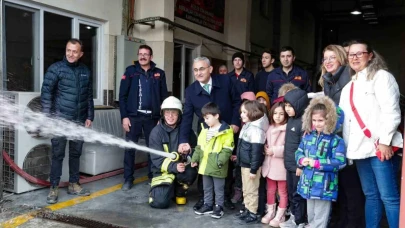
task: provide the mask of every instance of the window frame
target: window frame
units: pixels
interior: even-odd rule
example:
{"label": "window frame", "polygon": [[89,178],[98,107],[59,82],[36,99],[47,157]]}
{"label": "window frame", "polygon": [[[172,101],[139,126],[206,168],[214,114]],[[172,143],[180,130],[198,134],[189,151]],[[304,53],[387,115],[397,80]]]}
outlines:
{"label": "window frame", "polygon": [[[71,18],[72,20],[72,29],[71,31],[72,37],[80,39],[80,24],[84,24],[98,28],[97,35],[97,64],[96,71],[97,82],[96,86],[97,90],[97,98],[94,99],[94,105],[103,105],[103,89],[105,88],[107,81],[106,75],[103,70],[106,57],[102,53],[102,49],[104,42],[103,36],[105,27],[105,22],[76,14],[73,12],[69,12],[39,3],[33,2],[28,2],[21,0],[6,0],[3,2],[3,6],[7,5],[13,7],[25,7],[40,11],[39,12],[39,23],[34,26],[39,29],[39,48],[38,53],[34,53],[35,57],[39,62],[39,85],[35,85],[34,87],[39,86],[40,90],[44,79],[44,75],[47,69],[44,69],[44,13],[47,12]],[[6,64],[7,59],[4,59],[4,64]],[[91,66],[86,66],[89,67],[91,70]]]}

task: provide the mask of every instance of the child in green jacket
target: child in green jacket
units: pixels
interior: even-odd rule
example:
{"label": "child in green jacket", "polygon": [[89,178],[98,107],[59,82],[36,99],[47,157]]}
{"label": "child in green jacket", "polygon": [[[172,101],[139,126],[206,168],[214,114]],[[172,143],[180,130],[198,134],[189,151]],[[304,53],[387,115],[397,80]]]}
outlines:
{"label": "child in green jacket", "polygon": [[[220,219],[223,215],[224,194],[225,178],[227,177],[228,163],[234,147],[233,130],[228,124],[223,121],[219,121],[220,113],[219,107],[214,103],[210,102],[203,106],[201,111],[208,128],[203,126],[198,138],[198,144],[192,157],[191,166],[194,167],[198,165],[199,167],[198,173],[203,175],[204,205],[199,209],[194,212],[199,215],[211,214],[211,217]],[[213,188],[215,195],[215,207],[213,204]]]}

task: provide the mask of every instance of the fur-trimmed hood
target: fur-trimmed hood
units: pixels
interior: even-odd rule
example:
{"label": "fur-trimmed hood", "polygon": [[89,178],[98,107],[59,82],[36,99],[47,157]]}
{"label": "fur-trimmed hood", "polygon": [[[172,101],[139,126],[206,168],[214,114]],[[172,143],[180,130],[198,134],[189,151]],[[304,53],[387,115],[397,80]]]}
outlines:
{"label": "fur-trimmed hood", "polygon": [[321,96],[319,97],[313,98],[310,102],[308,106],[305,110],[304,114],[302,117],[302,123],[303,121],[302,129],[307,132],[311,132],[313,130],[312,123],[312,116],[311,114],[315,105],[320,103],[325,105],[326,109],[326,125],[323,131],[324,134],[330,134],[335,133],[338,128],[342,125],[344,116],[342,110],[338,107],[337,107],[332,99],[326,96]]}

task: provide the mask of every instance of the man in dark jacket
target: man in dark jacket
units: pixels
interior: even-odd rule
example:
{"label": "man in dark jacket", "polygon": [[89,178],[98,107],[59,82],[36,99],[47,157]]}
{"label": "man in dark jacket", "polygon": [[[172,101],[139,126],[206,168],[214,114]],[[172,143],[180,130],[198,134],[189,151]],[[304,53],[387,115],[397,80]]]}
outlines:
{"label": "man in dark jacket", "polygon": [[[137,143],[143,131],[145,138],[146,146],[149,146],[149,136],[151,131],[156,125],[160,117],[160,107],[163,101],[168,95],[165,72],[157,67],[155,63],[151,61],[153,57],[153,50],[147,45],[141,45],[138,50],[138,60],[134,65],[128,66],[121,80],[119,96],[119,102],[123,128],[126,132],[126,139]],[[133,187],[134,175],[135,149],[126,149],[124,159],[124,183],[122,187],[122,191],[127,191]],[[152,179],[150,155],[148,153],[148,178]]]}
{"label": "man in dark jacket", "polygon": [[274,69],[273,64],[275,60],[275,55],[273,51],[269,49],[267,49],[263,51],[261,59],[263,70],[262,70],[256,74],[254,81],[254,90],[255,94],[256,94],[261,91],[266,91],[266,86],[267,82],[270,72]]}
{"label": "man in dark jacket", "polygon": [[243,53],[239,52],[237,52],[233,54],[232,59],[234,70],[228,73],[228,74],[231,78],[239,94],[241,94],[245,92],[250,91],[254,92],[254,75],[249,71],[243,67],[244,65],[244,57]]}
{"label": "man in dark jacket", "polygon": [[280,55],[280,61],[282,65],[274,70],[269,74],[266,87],[266,91],[271,100],[272,104],[278,97],[278,91],[282,85],[288,82],[292,83],[299,88],[307,92],[311,92],[310,80],[309,75],[308,77],[307,72],[300,67],[294,64],[295,58],[295,53],[293,47],[286,46],[281,48]]}
{"label": "man in dark jacket", "polygon": [[[173,190],[176,197],[176,203],[181,205],[186,203],[186,194],[189,187],[195,180],[197,176],[197,170],[188,164],[187,157],[183,155],[178,161],[174,161],[169,158],[167,158],[153,154],[151,154],[153,178],[151,182],[151,187],[149,199],[149,206],[156,208],[165,208],[169,207],[171,199],[173,196]],[[170,96],[163,101],[161,109],[161,123],[154,127],[150,135],[149,144],[150,148],[171,153],[177,150],[179,142],[179,124],[181,120],[182,109],[182,105],[180,100],[172,96]],[[197,138],[193,131],[190,134],[190,143],[195,147]]]}
{"label": "man in dark jacket", "polygon": [[[295,153],[298,148],[304,133],[302,130],[302,122],[301,118],[304,113],[306,107],[308,106],[309,102],[306,91],[299,89],[293,89],[284,95],[285,106],[285,110],[289,117],[286,128],[285,144],[284,151],[284,164],[287,171],[287,180],[288,196],[290,208],[292,214],[291,218],[284,223],[295,225],[299,225],[306,222],[306,200],[301,197],[297,192],[297,188],[301,173],[302,173],[302,168],[298,167],[295,160]],[[282,224],[281,222],[280,226],[283,227]]]}
{"label": "man in dark jacket", "polygon": [[[221,75],[211,75],[213,69],[208,58],[204,57],[199,57],[194,59],[193,70],[196,81],[186,88],[185,95],[185,101],[183,119],[180,125],[180,135],[178,152],[183,153],[188,153],[190,150],[190,146],[188,141],[189,137],[189,133],[192,128],[193,115],[196,114],[198,118],[198,135],[201,130],[201,125],[204,121],[201,113],[201,109],[206,103],[211,102],[216,103],[219,107],[222,114],[221,119],[231,126],[234,132],[237,133],[240,127],[239,110],[241,102],[240,95],[231,80],[231,78]],[[194,207],[193,209],[197,210],[204,204],[203,195],[203,190],[201,178],[199,178],[198,183],[200,199]]]}
{"label": "man in dark jacket", "polygon": [[[65,119],[90,128],[94,117],[93,88],[90,70],[83,64],[77,61],[83,56],[83,45],[81,41],[77,39],[72,39],[67,42],[65,54],[63,60],[55,63],[50,66],[45,74],[41,92],[41,96],[42,112],[52,117],[56,117]],[[50,175],[51,188],[47,198],[47,203],[52,204],[58,202],[58,187],[60,179],[67,140],[65,137],[56,137],[51,140],[52,144],[52,159]],[[79,169],[81,152],[82,152],[83,141],[77,140],[69,141],[69,181],[68,194],[73,194],[83,196],[91,195],[89,191],[82,188],[79,183]]]}

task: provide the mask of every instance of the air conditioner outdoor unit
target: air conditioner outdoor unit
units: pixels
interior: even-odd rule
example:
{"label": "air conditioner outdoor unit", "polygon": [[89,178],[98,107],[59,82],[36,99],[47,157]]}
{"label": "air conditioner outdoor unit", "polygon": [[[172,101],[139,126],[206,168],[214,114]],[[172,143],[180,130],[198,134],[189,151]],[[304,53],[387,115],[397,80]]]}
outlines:
{"label": "air conditioner outdoor unit", "polygon": [[[117,146],[104,145],[100,143],[88,143],[84,143],[80,163],[80,172],[93,175],[96,175],[118,169],[123,168],[125,150]],[[125,137],[121,122],[121,118],[119,109],[96,109],[94,120],[92,124],[92,129],[98,132],[106,133],[116,137],[124,139]],[[143,152],[137,152],[135,155],[135,163],[147,162],[147,155]],[[140,141],[140,143],[144,145],[146,143]]]}
{"label": "air conditioner outdoor unit", "polygon": [[[51,138],[46,138],[33,136],[25,130],[19,130],[12,127],[7,128],[3,128],[2,137],[3,135],[2,147],[19,167],[29,174],[40,179],[49,181],[49,175],[50,171],[52,154],[51,149]],[[29,108],[34,111],[41,111],[40,92],[3,92],[2,94],[6,99],[10,99],[13,103],[21,107],[16,115],[20,116],[27,115],[26,110]],[[16,173],[4,162],[3,173],[4,190],[16,193],[21,193],[41,188],[44,187],[27,182],[27,181]],[[61,181],[68,181],[69,174],[68,171],[68,155],[65,155],[62,172]]]}

